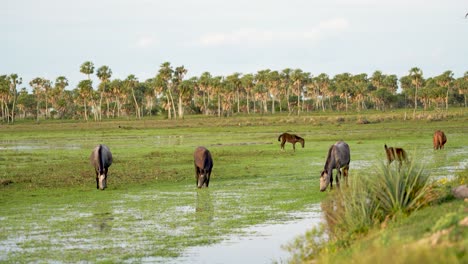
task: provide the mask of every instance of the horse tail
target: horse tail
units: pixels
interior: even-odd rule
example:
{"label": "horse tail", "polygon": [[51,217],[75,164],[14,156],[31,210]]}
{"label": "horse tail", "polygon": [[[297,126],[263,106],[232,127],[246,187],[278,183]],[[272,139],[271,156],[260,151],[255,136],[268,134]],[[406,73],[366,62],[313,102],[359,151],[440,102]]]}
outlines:
{"label": "horse tail", "polygon": [[278,141],[281,141],[281,137],[285,134],[284,133],[280,135],[279,134]]}
{"label": "horse tail", "polygon": [[104,172],[104,158],[103,151],[103,147],[100,143],[98,152],[99,166],[99,173],[101,176]]}

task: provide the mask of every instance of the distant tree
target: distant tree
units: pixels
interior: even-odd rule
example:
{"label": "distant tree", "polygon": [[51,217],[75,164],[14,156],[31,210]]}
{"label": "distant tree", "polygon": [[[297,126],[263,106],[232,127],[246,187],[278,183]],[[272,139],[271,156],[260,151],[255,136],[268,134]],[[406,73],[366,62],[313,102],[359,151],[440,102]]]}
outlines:
{"label": "distant tree", "polygon": [[181,90],[181,85],[185,76],[186,75],[188,70],[183,66],[178,66],[180,67],[176,67],[175,71],[174,71],[172,83],[173,83],[174,89],[177,94],[178,98],[178,104],[177,102],[178,108],[178,114],[179,118],[183,118],[184,114],[184,107],[183,100],[184,96],[185,96]]}
{"label": "distant tree", "polygon": [[90,80],[90,75],[94,73],[94,64],[90,61],[85,61],[80,67],[80,72],[88,76],[88,80]]}
{"label": "distant tree", "polygon": [[468,87],[468,71],[463,74],[465,75],[461,77],[456,79],[454,82],[454,88],[458,90],[458,94],[461,95],[463,95],[464,99],[464,106],[466,109],[467,105],[467,101]]}
{"label": "distant tree", "polygon": [[63,118],[66,108],[70,106],[67,104],[65,96],[65,89],[69,84],[68,79],[64,76],[60,76],[56,78],[55,84],[51,91],[51,100],[52,106],[58,114],[60,118]]}
{"label": "distant tree", "polygon": [[280,93],[286,97],[289,115],[290,114],[292,113],[291,102],[290,104],[291,84],[291,77],[292,69],[290,68],[286,68],[282,70],[280,74],[281,78],[281,91]]}
{"label": "distant tree", "polygon": [[173,86],[172,81],[174,72],[169,62],[164,62],[160,67],[157,77],[157,79],[163,86],[164,90],[164,94],[167,99],[166,107],[165,108],[168,112],[168,119],[172,119],[171,109],[173,112],[174,118],[177,118],[173,96]]}
{"label": "distant tree", "polygon": [[83,80],[79,82],[77,87],[79,96],[82,99],[84,108],[84,117],[87,122],[88,120],[88,116],[87,107],[90,100],[92,100],[93,93],[92,82],[91,80]]}
{"label": "distant tree", "polygon": [[297,113],[299,116],[301,108],[301,104],[300,103],[306,78],[306,73],[305,73],[300,69],[296,69],[291,72],[291,73],[290,77],[292,82],[293,90],[295,94],[297,97]]}
{"label": "distant tree", "polygon": [[33,94],[35,95],[37,103],[36,113],[36,117],[38,121],[39,119],[39,105],[41,101],[45,101],[45,109],[44,114],[46,119],[48,118],[48,114],[49,110],[48,103],[49,94],[51,87],[51,81],[43,78],[37,77],[30,82],[30,86],[33,87]]}
{"label": "distant tree", "polygon": [[1,110],[1,114],[3,121],[9,122],[9,112],[8,103],[10,95],[10,83],[7,75],[1,75],[0,78],[0,98]]}
{"label": "distant tree", "polygon": [[17,98],[18,94],[17,90],[17,86],[22,84],[22,78],[20,77],[16,74],[11,74],[9,75],[10,87],[10,92],[12,95],[12,102],[11,119],[10,117],[11,123],[14,123],[15,119],[15,115]]}
{"label": "distant tree", "polygon": [[201,108],[203,113],[207,116],[209,112],[210,98],[210,89],[212,82],[212,77],[210,73],[208,72],[203,72],[198,81],[198,86],[201,93],[202,99],[202,104]]}
{"label": "distant tree", "polygon": [[131,74],[126,78],[124,82],[124,86],[125,86],[127,91],[131,91],[136,113],[135,112],[136,116],[137,119],[141,119],[140,107],[139,106],[137,99],[135,95],[135,89],[138,84],[138,80],[135,75]]}
{"label": "distant tree", "polygon": [[422,86],[424,83],[423,74],[422,70],[416,67],[412,67],[414,68],[411,68],[408,75],[411,81],[411,83],[415,90],[414,95],[414,104],[413,119],[415,119],[415,114],[417,109],[418,95],[418,91]]}
{"label": "distant tree", "polygon": [[246,104],[247,114],[250,114],[250,96],[251,96],[254,85],[254,75],[252,74],[245,74],[240,79],[242,87],[246,94]]}
{"label": "distant tree", "polygon": [[454,75],[452,71],[448,70],[449,71],[446,71],[440,75],[435,77],[435,80],[438,85],[446,90],[446,94],[445,101],[446,110],[448,110],[449,102],[449,92],[452,90],[453,86],[454,79],[453,75]]}
{"label": "distant tree", "polygon": [[334,76],[333,82],[337,92],[339,93],[341,97],[345,99],[345,108],[347,112],[348,110],[348,100],[350,92],[350,88],[352,87],[352,80],[351,82],[352,75],[349,73],[341,73],[343,74],[338,74]]}
{"label": "distant tree", "polygon": [[110,91],[110,87],[109,85],[110,79],[112,75],[112,71],[108,66],[104,65],[99,68],[98,69],[96,73],[97,77],[99,78],[101,82],[98,87],[99,95],[100,93],[99,102],[99,120],[102,120],[102,101],[103,97],[105,98],[107,107],[106,110],[106,117],[109,118],[109,110],[110,104],[109,106],[110,101],[109,99]]}

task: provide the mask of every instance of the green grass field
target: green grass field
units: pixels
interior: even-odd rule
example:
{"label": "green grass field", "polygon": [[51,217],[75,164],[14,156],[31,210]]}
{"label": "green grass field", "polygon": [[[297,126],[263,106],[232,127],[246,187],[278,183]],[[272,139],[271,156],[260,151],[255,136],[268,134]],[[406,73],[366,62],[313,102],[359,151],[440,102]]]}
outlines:
{"label": "green grass field", "polygon": [[[422,163],[434,179],[453,176],[460,171],[466,171],[468,140],[467,112],[463,109],[455,109],[448,113],[424,113],[419,120],[404,120],[404,112],[354,114],[315,114],[299,116],[238,116],[227,118],[190,116],[183,120],[145,119],[140,121],[116,120],[98,123],[62,122],[54,120],[40,123],[28,122],[0,126],[0,261],[11,262],[64,262],[137,260],[144,257],[177,257],[186,247],[214,243],[244,227],[267,222],[287,220],[289,212],[301,211],[321,201],[328,193],[319,193],[319,173],[323,167],[329,146],[338,140],[345,140],[351,147],[350,181],[355,173],[371,176],[385,158],[383,145],[403,147],[408,151],[410,158]],[[115,159],[109,170],[108,187],[104,192],[96,190],[94,170],[89,163],[89,156],[93,147],[100,143],[108,144]],[[213,155],[214,167],[209,189],[196,190],[193,163],[193,150],[200,145],[207,147]],[[294,153],[291,144],[286,144],[285,151],[281,152],[277,136],[286,131],[298,134],[307,140],[303,150],[298,143]],[[437,128],[446,131],[448,141],[444,150],[436,151],[432,150],[432,134]]]}

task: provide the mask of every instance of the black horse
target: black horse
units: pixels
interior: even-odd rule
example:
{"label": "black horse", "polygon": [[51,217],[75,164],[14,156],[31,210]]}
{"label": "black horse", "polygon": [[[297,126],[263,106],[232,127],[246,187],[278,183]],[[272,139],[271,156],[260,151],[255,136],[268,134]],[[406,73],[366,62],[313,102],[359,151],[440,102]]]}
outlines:
{"label": "black horse", "polygon": [[101,144],[96,146],[92,152],[90,157],[91,165],[95,168],[96,178],[97,189],[104,190],[107,186],[107,177],[108,169],[112,163],[112,155],[109,148],[105,145]]}
{"label": "black horse", "polygon": [[320,180],[320,191],[324,192],[330,183],[330,189],[334,188],[333,187],[333,177],[332,173],[333,169],[337,169],[337,174],[336,181],[338,188],[340,185],[339,180],[341,176],[341,172],[340,169],[343,168],[343,172],[346,185],[348,184],[348,174],[350,159],[350,149],[348,144],[343,141],[339,141],[332,145],[329,149],[324,169],[321,173]]}

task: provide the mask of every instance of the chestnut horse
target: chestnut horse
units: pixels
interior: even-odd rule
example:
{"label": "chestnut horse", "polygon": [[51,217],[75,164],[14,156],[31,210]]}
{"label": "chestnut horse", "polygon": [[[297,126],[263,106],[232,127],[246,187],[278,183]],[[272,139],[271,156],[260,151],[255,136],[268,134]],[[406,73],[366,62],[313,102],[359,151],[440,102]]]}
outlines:
{"label": "chestnut horse", "polygon": [[386,143],[384,146],[386,153],[388,164],[389,165],[395,160],[397,160],[399,163],[399,169],[401,168],[402,164],[403,161],[407,162],[407,156],[406,151],[402,148],[387,147]]}
{"label": "chestnut horse", "polygon": [[294,151],[295,151],[295,144],[298,142],[300,142],[302,146],[302,148],[304,148],[305,140],[302,138],[294,134],[284,133],[278,137],[278,141],[281,141],[281,149],[284,150],[284,146],[286,142],[292,143]]}
{"label": "chestnut horse", "polygon": [[197,186],[198,188],[202,188],[204,186],[208,187],[213,166],[213,162],[211,154],[209,150],[204,147],[199,146],[201,147],[197,147],[194,153],[194,160],[195,174]]}
{"label": "chestnut horse", "polygon": [[343,141],[339,141],[332,145],[329,149],[324,169],[321,173],[320,178],[320,191],[324,192],[330,183],[330,189],[334,188],[333,187],[333,177],[332,173],[333,169],[337,169],[336,183],[339,188],[340,182],[341,173],[340,169],[343,168],[343,172],[346,185],[348,185],[348,174],[350,159],[350,149],[348,144]]}
{"label": "chestnut horse", "polygon": [[435,150],[439,149],[443,149],[444,147],[444,145],[447,141],[447,139],[443,131],[440,130],[436,130],[433,137],[433,145]]}

